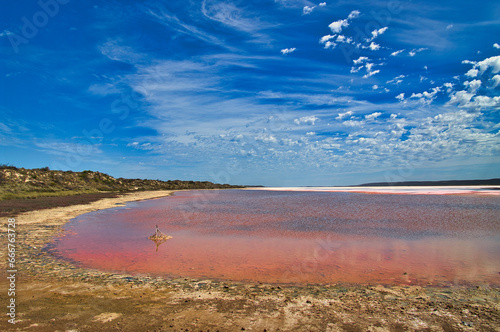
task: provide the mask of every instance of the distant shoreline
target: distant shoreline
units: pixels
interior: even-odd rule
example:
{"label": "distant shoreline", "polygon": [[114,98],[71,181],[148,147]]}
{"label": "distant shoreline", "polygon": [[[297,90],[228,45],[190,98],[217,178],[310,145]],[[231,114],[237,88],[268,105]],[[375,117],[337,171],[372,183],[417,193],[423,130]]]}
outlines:
{"label": "distant shoreline", "polygon": [[336,192],[355,193],[378,194],[402,194],[425,195],[489,195],[493,196],[500,195],[500,188],[496,186],[475,185],[477,186],[359,186],[331,187],[265,187],[243,188],[242,190],[282,191],[305,192]]}
{"label": "distant shoreline", "polygon": [[453,180],[431,181],[414,181],[392,182],[380,182],[361,184],[353,187],[379,187],[392,186],[390,187],[407,186],[415,187],[420,186],[493,186],[500,186],[500,178],[492,178],[494,179],[474,180]]}

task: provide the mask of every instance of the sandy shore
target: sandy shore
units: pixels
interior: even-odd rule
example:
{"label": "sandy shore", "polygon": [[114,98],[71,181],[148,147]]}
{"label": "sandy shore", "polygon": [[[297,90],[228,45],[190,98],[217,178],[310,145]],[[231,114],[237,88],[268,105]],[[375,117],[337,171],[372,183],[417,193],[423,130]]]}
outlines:
{"label": "sandy shore", "polygon": [[8,296],[7,264],[7,217],[3,222],[1,237],[0,282],[1,286],[0,301],[5,312],[0,323],[0,331],[261,331],[500,331],[500,290],[483,285],[436,287],[364,285],[324,285],[294,286],[233,283],[208,280],[150,278],[146,276],[135,277],[78,268],[52,256],[41,249],[60,232],[62,225],[80,214],[121,205],[129,201],[158,198],[170,195],[170,190],[133,193],[88,204],[23,213],[16,217],[16,324],[8,323],[7,306],[12,296]]}

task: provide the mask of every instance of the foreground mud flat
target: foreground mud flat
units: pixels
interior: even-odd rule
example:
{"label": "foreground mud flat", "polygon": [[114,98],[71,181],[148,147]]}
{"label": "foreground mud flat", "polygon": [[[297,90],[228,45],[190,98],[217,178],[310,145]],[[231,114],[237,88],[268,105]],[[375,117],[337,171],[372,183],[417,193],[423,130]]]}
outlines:
{"label": "foreground mud flat", "polygon": [[486,285],[455,286],[445,285],[438,287],[363,285],[328,285],[294,286],[234,283],[210,280],[176,279],[171,280],[144,276],[130,276],[83,269],[56,259],[41,249],[59,232],[62,225],[79,214],[115,206],[128,201],[167,196],[169,191],[137,193],[121,197],[102,200],[91,204],[31,212],[16,216],[17,236],[16,324],[9,324],[6,307],[9,302],[6,258],[7,238],[4,226],[1,235],[1,284],[0,302],[5,312],[0,323],[0,331],[256,331],[500,331],[500,290]]}

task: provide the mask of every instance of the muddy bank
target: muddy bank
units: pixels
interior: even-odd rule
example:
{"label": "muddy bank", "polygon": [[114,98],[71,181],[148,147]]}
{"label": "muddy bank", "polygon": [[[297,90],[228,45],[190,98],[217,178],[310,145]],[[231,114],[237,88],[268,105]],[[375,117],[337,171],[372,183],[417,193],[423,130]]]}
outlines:
{"label": "muddy bank", "polygon": [[413,331],[499,331],[500,311],[500,289],[482,285],[435,287],[364,285],[291,286],[236,283],[208,280],[178,279],[171,280],[144,276],[134,277],[78,268],[66,262],[60,261],[41,249],[60,231],[62,225],[77,215],[122,204],[127,201],[164,197],[172,192],[160,191],[135,193],[116,198],[110,198],[89,204],[24,213],[16,217],[17,245],[16,315],[17,323],[13,325],[7,322],[8,284],[6,277],[6,218],[2,219],[1,254],[0,302],[5,312],[0,323],[0,330],[5,331],[215,331]]}

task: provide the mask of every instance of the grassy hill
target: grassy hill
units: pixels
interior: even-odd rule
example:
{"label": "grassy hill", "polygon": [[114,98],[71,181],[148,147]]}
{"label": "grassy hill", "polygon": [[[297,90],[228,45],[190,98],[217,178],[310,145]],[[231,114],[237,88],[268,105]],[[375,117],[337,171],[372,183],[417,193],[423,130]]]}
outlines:
{"label": "grassy hill", "polygon": [[49,168],[31,169],[19,168],[12,166],[0,165],[0,200],[62,196],[81,194],[112,192],[127,192],[143,190],[170,190],[193,189],[213,189],[236,188],[241,186],[233,186],[226,184],[216,184],[206,181],[202,182],[198,181],[182,181],[178,180],[168,181],[136,179],[115,178],[102,172],[88,171],[79,172],[50,170]]}

